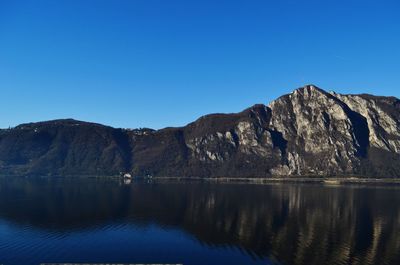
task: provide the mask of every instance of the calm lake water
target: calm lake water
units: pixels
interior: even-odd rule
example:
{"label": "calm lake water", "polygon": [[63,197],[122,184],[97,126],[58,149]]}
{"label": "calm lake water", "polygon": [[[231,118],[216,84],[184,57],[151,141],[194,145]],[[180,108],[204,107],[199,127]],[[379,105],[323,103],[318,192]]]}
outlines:
{"label": "calm lake water", "polygon": [[44,179],[0,178],[0,263],[5,265],[38,264],[42,262],[176,263],[191,264],[394,264],[400,264],[400,188],[362,186],[328,186],[313,184],[273,184],[269,185],[193,183],[143,183],[135,182],[127,185],[117,180],[79,179]]}

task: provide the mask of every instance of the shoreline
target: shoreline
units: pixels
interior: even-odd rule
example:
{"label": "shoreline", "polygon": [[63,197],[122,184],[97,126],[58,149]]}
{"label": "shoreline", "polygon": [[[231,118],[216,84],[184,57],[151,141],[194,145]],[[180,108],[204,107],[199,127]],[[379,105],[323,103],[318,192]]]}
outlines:
{"label": "shoreline", "polygon": [[[196,181],[203,182],[226,183],[250,183],[257,184],[280,183],[310,183],[330,185],[355,184],[400,185],[400,178],[383,178],[351,177],[341,176],[343,177],[332,177],[310,176],[273,177],[159,177],[161,176],[155,177],[151,176],[145,177],[139,176],[135,176],[130,179],[132,181],[152,181],[156,182],[169,181]],[[68,175],[46,176],[29,176],[1,175],[0,173],[0,178],[42,178],[46,179],[69,178],[71,179],[78,178],[107,179],[124,179],[124,177],[117,175]]]}
{"label": "shoreline", "polygon": [[387,184],[400,185],[400,179],[394,178],[375,178],[353,177],[279,177],[257,178],[248,178],[240,177],[236,178],[228,177],[206,178],[194,177],[153,177],[151,178],[139,178],[142,179],[149,179],[157,181],[169,180],[184,181],[200,181],[229,183],[253,183],[257,184],[278,183],[316,183],[330,185],[353,184]]}

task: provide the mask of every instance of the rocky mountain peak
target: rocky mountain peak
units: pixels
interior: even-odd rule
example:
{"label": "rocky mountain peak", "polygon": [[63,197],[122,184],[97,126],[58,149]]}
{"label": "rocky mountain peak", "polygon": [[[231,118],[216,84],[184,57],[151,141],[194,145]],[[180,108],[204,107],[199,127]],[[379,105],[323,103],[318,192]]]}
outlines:
{"label": "rocky mountain peak", "polygon": [[331,94],[320,88],[314,85],[310,84],[296,89],[290,93],[282,96],[277,99],[273,101],[268,105],[270,108],[274,108],[275,105],[284,104],[290,104],[294,106],[303,106],[310,105],[310,107],[315,106],[318,104],[324,104],[330,100],[336,100]]}
{"label": "rocky mountain peak", "polygon": [[24,124],[8,130],[0,130],[0,173],[15,175],[115,174],[128,171],[135,175],[145,175],[181,177],[247,177],[330,175],[353,175],[383,177],[400,177],[400,101],[393,97],[382,97],[364,94],[356,95],[345,95],[326,91],[310,83],[295,90],[291,93],[280,97],[268,105],[258,104],[237,113],[207,115],[183,127],[157,130],[144,129],[140,130],[122,130],[96,124],[83,122],[70,119]]}
{"label": "rocky mountain peak", "polygon": [[307,95],[315,93],[327,93],[322,89],[320,88],[315,85],[311,84],[309,84],[302,87],[296,89],[291,93],[294,94],[305,94]]}
{"label": "rocky mountain peak", "polygon": [[333,95],[326,91],[314,85],[306,85],[306,86],[299,88],[295,90],[290,94],[289,95],[290,98],[305,102],[306,101],[311,101],[308,103],[313,104],[318,103],[325,104],[327,100],[328,101],[336,101],[336,104],[341,104]]}

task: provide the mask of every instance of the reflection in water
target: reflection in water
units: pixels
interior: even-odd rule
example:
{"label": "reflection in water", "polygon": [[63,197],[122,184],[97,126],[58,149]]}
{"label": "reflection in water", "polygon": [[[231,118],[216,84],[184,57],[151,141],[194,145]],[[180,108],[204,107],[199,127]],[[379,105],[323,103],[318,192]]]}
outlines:
{"label": "reflection in water", "polygon": [[148,184],[135,182],[129,185],[110,180],[78,179],[40,179],[30,180],[17,178],[15,179],[0,179],[0,219],[24,227],[29,227],[42,231],[65,233],[84,231],[109,224],[128,223],[138,228],[156,224],[166,230],[179,229],[195,237],[200,243],[212,248],[236,247],[242,250],[245,255],[252,256],[254,260],[269,258],[273,263],[284,264],[400,264],[400,189],[394,188],[352,187],[326,187],[318,185],[285,184],[281,185],[216,184],[206,183],[158,183]]}

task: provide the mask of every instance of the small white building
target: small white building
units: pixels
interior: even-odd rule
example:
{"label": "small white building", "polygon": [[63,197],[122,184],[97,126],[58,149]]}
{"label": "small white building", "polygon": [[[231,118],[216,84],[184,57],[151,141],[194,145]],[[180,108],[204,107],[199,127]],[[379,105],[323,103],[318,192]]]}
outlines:
{"label": "small white building", "polygon": [[131,179],[132,178],[131,174],[127,173],[126,173],[122,176],[127,179]]}

